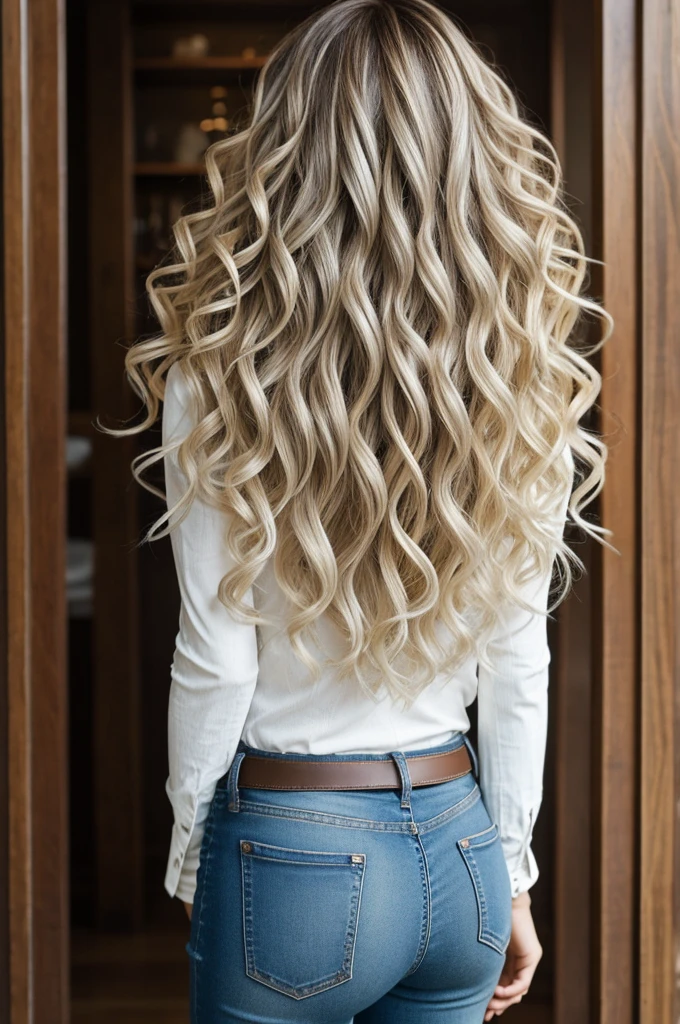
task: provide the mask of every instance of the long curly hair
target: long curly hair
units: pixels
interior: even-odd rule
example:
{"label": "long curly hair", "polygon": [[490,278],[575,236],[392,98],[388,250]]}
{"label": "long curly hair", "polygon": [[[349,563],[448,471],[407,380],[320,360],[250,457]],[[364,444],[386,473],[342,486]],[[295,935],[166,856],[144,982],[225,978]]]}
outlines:
{"label": "long curly hair", "polygon": [[[156,422],[170,366],[179,361],[197,412],[197,423],[184,440],[149,450],[132,460],[137,482],[161,495],[141,474],[171,452],[187,477],[187,493],[149,528],[143,541],[164,537],[197,496],[225,510],[225,539],[236,564],[221,581],[218,597],[238,621],[265,624],[268,620],[244,599],[269,558],[290,605],[287,633],[296,653],[317,679],[321,666],[305,644],[321,614],[329,615],[346,642],[344,655],[332,662],[341,680],[353,675],[372,694],[384,685],[407,705],[442,671],[453,671],[472,654],[487,664],[487,646],[508,601],[545,615],[565,598],[581,560],[567,545],[554,511],[569,492],[570,520],[606,547],[608,531],[581,516],[603,485],[606,443],[579,422],[598,397],[602,378],[587,358],[611,335],[612,319],[599,303],[582,294],[588,263],[581,232],[565,206],[559,158],[549,140],[529,123],[500,75],[445,13],[426,0],[339,0],[299,24],[280,41],[260,71],[245,126],[207,150],[208,200],[175,223],[173,256],[148,275],[147,288],[162,334],[135,342],[126,352],[127,379],[146,405],[144,421],[113,434],[141,432]],[[526,602],[525,584],[556,569],[562,588],[548,612]],[[589,350],[574,338],[574,327],[595,317],[603,331]],[[436,630],[438,622],[449,629],[444,642]]]}

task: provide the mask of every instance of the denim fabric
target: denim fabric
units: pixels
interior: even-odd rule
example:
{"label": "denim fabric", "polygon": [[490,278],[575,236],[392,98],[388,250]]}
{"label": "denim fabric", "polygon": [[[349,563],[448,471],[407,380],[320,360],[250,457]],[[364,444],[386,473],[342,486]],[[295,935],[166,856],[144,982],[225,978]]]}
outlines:
{"label": "denim fabric", "polygon": [[[421,1021],[480,1024],[500,976],[511,931],[511,885],[496,823],[491,819],[480,792],[476,754],[467,736],[457,731],[448,743],[424,750],[378,754],[307,755],[267,752],[240,743],[231,767],[217,785],[202,841],[189,943],[191,1024],[238,1022],[329,1024],[417,1024]],[[394,789],[349,791],[271,791],[238,786],[238,770],[248,751],[264,757],[319,761],[395,759],[402,783]],[[412,788],[406,757],[450,751],[466,743],[476,770],[446,783]]]}

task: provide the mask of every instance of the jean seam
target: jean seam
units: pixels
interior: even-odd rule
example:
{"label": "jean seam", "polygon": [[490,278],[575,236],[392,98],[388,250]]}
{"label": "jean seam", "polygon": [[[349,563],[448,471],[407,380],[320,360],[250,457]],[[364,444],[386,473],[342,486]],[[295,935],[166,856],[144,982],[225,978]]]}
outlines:
{"label": "jean seam", "polygon": [[420,870],[424,901],[424,912],[419,946],[413,964],[406,973],[405,978],[416,972],[422,963],[428,948],[431,931],[432,910],[431,897],[431,888],[428,863],[424,846],[419,834],[416,838],[418,847]]}
{"label": "jean seam", "polygon": [[410,822],[382,822],[369,819],[354,818],[350,816],[341,816],[328,813],[296,808],[281,807],[271,804],[250,803],[241,799],[242,811],[258,815],[264,815],[327,825],[376,831],[405,833],[410,834],[412,831]]}
{"label": "jean seam", "polygon": [[[392,822],[383,822],[349,816],[334,815],[324,812],[251,802],[242,798],[240,802],[241,812],[335,826],[385,832],[413,834],[412,821]],[[477,785],[473,790],[451,807],[433,818],[418,824],[419,833],[423,833],[438,828],[465,811],[482,797]]]}
{"label": "jean seam", "polygon": [[[208,841],[205,853],[205,863],[202,878],[201,896],[199,906],[198,923],[196,931],[195,948],[196,960],[202,960],[200,949],[200,940],[202,929],[206,890],[212,853],[212,846],[215,832],[214,825],[214,818],[216,802],[213,797],[206,825],[206,831],[209,830]],[[198,978],[198,969],[194,973],[194,993],[197,1024],[201,1020]]]}
{"label": "jean seam", "polygon": [[478,941],[489,946],[501,954],[505,953],[509,940],[505,941],[505,936],[499,936],[489,924],[488,915],[488,908],[484,888],[478,866],[471,846],[464,850],[460,849],[472,880],[477,902],[479,915],[478,936]]}
{"label": "jean seam", "polygon": [[191,1024],[197,1024],[198,1018],[198,1011],[196,997],[196,972],[197,964],[199,959],[195,953],[189,940],[185,945],[185,950],[189,956],[190,974],[190,1006],[189,1008]]}
{"label": "jean seam", "polygon": [[224,790],[228,798],[228,804],[229,810],[238,813],[240,809],[240,796],[238,782],[238,776],[242,762],[246,756],[244,752],[237,752],[232,761],[227,778],[227,784]]}
{"label": "jean seam", "polygon": [[498,825],[494,820],[491,825],[478,832],[462,837],[470,841],[478,838],[481,836],[489,835],[489,839],[480,843],[472,844],[476,847],[485,845],[487,842],[495,840],[499,831]]}
{"label": "jean seam", "polygon": [[421,835],[439,828],[466,811],[478,801],[481,799],[481,791],[477,785],[475,788],[460,801],[440,814],[419,824],[418,828]]}

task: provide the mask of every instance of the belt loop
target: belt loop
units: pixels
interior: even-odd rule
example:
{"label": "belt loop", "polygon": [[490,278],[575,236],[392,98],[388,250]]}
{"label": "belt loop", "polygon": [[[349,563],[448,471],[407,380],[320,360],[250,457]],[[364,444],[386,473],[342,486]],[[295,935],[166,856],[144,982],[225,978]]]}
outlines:
{"label": "belt loop", "polygon": [[241,764],[246,755],[244,750],[235,754],[228,775],[227,783],[228,795],[228,810],[238,812],[240,811],[240,803],[238,785],[238,777]]}
{"label": "belt loop", "polygon": [[390,753],[395,762],[399,771],[401,780],[401,808],[411,809],[411,800],[412,782],[406,759],[403,753],[399,751],[395,751]]}
{"label": "belt loop", "polygon": [[476,781],[479,781],[479,764],[476,752],[467,734],[463,734],[464,742],[470,754],[473,765],[473,771]]}

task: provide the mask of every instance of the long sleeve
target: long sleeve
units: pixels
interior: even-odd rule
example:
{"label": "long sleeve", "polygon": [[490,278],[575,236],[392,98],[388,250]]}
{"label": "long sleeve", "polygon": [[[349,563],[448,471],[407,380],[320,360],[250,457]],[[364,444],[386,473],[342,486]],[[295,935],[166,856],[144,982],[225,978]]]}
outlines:
{"label": "long sleeve", "polygon": [[[504,615],[487,651],[495,672],[490,672],[480,664],[478,672],[478,745],[480,768],[480,788],[491,817],[498,824],[504,854],[510,876],[513,897],[530,888],[538,878],[539,870],[531,845],[533,830],[542,800],[548,717],[548,686],[551,655],[548,643],[546,617],[514,606]],[[526,584],[523,594],[534,607],[547,609],[552,574]],[[565,523],[570,492],[563,496],[556,513],[555,528],[561,538]],[[573,471],[573,456],[567,446],[565,457]]]}
{"label": "long sleeve", "polygon": [[[165,787],[175,815],[164,885],[169,895],[193,903],[201,842],[208,812],[218,779],[230,768],[255,689],[259,665],[255,625],[237,623],[217,597],[218,582],[233,564],[225,542],[225,513],[195,498],[185,519],[169,532],[181,598],[176,646],[172,662],[168,712],[169,773]],[[180,367],[174,363],[168,374],[162,418],[163,444],[187,435],[194,423],[189,391]],[[172,508],[188,487],[174,452],[164,457],[168,509]],[[252,605],[252,588],[245,599]]]}

